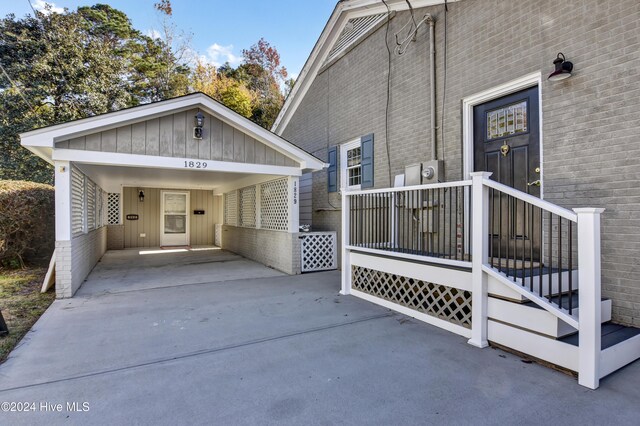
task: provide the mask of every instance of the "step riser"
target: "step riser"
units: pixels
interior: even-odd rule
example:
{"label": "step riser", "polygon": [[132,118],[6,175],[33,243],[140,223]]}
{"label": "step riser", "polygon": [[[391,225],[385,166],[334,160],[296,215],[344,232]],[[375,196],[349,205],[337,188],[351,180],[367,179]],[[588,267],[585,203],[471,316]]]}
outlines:
{"label": "step riser", "polygon": [[566,343],[533,333],[506,325],[492,320],[488,320],[488,340],[520,352],[573,371],[578,371],[578,357],[579,359],[578,347]]}
{"label": "step riser", "polygon": [[[515,291],[510,289],[491,276],[488,276],[488,292],[492,295],[512,300],[516,302],[522,302],[527,300],[526,298]],[[557,273],[551,275],[551,294],[554,295],[559,293],[559,274]],[[542,280],[543,284],[542,288],[543,292],[542,296],[549,296],[548,286],[549,280],[549,275],[544,275]],[[567,291],[568,285],[569,271],[567,271],[562,273],[562,291]],[[578,290],[578,271],[572,271],[573,275],[572,288],[574,290]],[[524,278],[524,286],[520,277],[514,282],[529,290],[529,282],[528,278]],[[534,292],[537,293],[538,287],[538,278],[534,276]]]}
{"label": "step riser", "polygon": [[[539,309],[531,306],[512,302],[492,297],[488,298],[488,314],[489,318],[537,333],[546,335],[552,338],[559,338],[577,332],[577,330],[567,324],[554,315],[543,309]],[[601,309],[602,323],[607,322],[611,320],[611,300],[603,300],[601,303]],[[577,316],[580,309],[575,309],[574,312]]]}

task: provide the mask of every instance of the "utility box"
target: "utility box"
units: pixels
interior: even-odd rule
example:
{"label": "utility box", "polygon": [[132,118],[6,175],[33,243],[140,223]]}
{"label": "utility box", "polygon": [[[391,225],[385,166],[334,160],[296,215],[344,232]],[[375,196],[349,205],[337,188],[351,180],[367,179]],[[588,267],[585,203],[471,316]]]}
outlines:
{"label": "utility box", "polygon": [[445,181],[444,180],[444,168],[442,160],[433,160],[405,166],[405,186],[412,186],[424,184],[431,184]]}

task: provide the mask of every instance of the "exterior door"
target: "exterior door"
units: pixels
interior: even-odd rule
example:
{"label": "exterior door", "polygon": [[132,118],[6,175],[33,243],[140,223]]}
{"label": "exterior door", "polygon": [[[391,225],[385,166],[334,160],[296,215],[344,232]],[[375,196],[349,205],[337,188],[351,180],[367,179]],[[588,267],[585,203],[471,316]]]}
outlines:
{"label": "exterior door", "polygon": [[[491,179],[526,193],[539,197],[541,180],[540,169],[539,117],[538,86],[478,105],[474,109],[474,170],[493,172]],[[540,258],[540,238],[533,238],[539,234],[539,213],[510,197],[500,196],[493,199],[491,224],[493,245],[490,249],[494,257],[504,257],[504,253],[525,252],[527,260],[535,260]]]}
{"label": "exterior door", "polygon": [[189,192],[173,191],[161,191],[161,236],[160,240],[161,246],[184,246],[189,245]]}

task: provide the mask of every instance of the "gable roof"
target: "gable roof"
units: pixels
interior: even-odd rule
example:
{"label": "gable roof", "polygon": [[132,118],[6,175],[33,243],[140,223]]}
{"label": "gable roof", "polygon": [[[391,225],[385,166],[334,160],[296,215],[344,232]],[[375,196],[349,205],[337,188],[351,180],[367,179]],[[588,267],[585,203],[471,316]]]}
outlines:
{"label": "gable roof", "polygon": [[[381,21],[379,15],[386,16],[388,12],[395,12],[409,9],[409,2],[405,0],[386,0],[389,10],[382,0],[339,0],[307,60],[272,127],[272,131],[278,134],[282,134],[296,110],[323,66],[335,59],[351,45],[365,37],[359,37]],[[445,3],[445,0],[411,0],[411,8],[416,9]],[[344,30],[349,20],[355,31]],[[459,0],[447,0],[451,3]],[[364,17],[369,17],[369,19],[359,20]],[[383,23],[387,18],[382,18]]]}
{"label": "gable roof", "polygon": [[278,135],[240,115],[203,93],[199,92],[191,94],[85,118],[40,128],[20,134],[22,145],[51,164],[56,142],[74,138],[158,117],[176,112],[195,108],[199,108],[247,134],[264,144],[299,162],[301,169],[308,169],[319,170],[325,167],[325,163],[316,157],[284,139]]}

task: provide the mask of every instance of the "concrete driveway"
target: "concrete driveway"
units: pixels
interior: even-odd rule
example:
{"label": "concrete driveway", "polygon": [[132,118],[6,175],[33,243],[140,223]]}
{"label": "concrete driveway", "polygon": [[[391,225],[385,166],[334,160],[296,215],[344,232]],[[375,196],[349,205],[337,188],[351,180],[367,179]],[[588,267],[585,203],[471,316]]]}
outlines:
{"label": "concrete driveway", "polygon": [[[336,271],[288,277],[267,269],[262,277],[229,274],[230,280],[214,279],[225,275],[224,262],[203,272],[203,264],[186,255],[169,269],[152,260],[125,275],[116,265],[121,253],[108,253],[74,299],[56,301],[0,369],[0,402],[35,402],[36,412],[0,413],[1,424],[298,424],[636,424],[640,415],[640,363],[635,363],[604,380],[598,392],[581,388],[572,377],[535,364],[523,363],[519,357],[493,349],[477,350],[460,337],[350,296],[338,296],[340,275]],[[250,271],[250,261],[220,252],[218,259],[228,256],[228,269],[233,262],[247,262],[241,272]],[[89,411],[67,411],[67,402]],[[52,411],[56,404],[62,404],[61,412]],[[254,272],[264,267],[254,264]]]}

